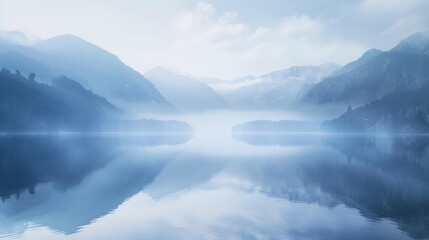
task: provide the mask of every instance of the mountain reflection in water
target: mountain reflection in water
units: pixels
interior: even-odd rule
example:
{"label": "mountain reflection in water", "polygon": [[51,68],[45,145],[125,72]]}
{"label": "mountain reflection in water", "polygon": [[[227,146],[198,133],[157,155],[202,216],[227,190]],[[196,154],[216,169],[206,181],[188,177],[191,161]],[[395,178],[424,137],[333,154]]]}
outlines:
{"label": "mountain reflection in water", "polygon": [[[145,136],[36,136],[2,137],[0,144],[0,193],[3,203],[0,203],[0,236],[7,238],[33,238],[114,239],[120,238],[159,239],[187,239],[218,238],[257,239],[261,237],[276,239],[424,239],[429,237],[429,138],[405,136],[327,135],[238,134],[233,136],[235,153],[209,153],[189,146],[190,135]],[[249,145],[256,150],[250,154],[247,150]]]}

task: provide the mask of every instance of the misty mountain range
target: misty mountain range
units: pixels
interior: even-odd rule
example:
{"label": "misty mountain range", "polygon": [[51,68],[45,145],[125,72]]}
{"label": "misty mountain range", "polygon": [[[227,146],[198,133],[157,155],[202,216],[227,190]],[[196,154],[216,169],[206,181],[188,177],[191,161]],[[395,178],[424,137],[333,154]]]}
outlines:
{"label": "misty mountain range", "polygon": [[[351,132],[369,132],[420,133],[429,131],[429,102],[428,98],[429,86],[429,36],[424,33],[416,33],[400,42],[397,46],[390,50],[385,52],[375,49],[367,51],[362,57],[333,72],[327,77],[316,83],[302,87],[297,98],[301,106],[313,105],[322,108],[332,105],[343,107],[345,113],[333,120],[324,122],[322,126],[330,131]],[[257,131],[259,127],[254,123],[250,122],[245,126],[252,131]],[[281,122],[272,122],[273,126],[278,126]]]}
{"label": "misty mountain range", "polygon": [[221,96],[208,85],[189,76],[178,74],[161,67],[157,67],[144,74],[156,87],[166,99],[176,107],[179,111],[186,112],[195,112],[209,110],[228,109],[229,105],[222,96]]}
{"label": "misty mountain range", "polygon": [[321,64],[323,65],[296,66],[264,74],[258,77],[251,75],[229,79],[222,79],[207,77],[197,77],[184,73],[176,73],[161,67],[157,67],[145,73],[145,75],[156,87],[166,99],[182,112],[190,112],[221,109],[256,110],[265,110],[284,109],[297,102],[300,91],[304,88],[319,81],[328,76],[333,72],[342,66],[333,63]]}
{"label": "misty mountain range", "polygon": [[[271,72],[250,80],[250,83],[244,85],[236,89],[226,93],[224,96],[235,108],[244,109],[284,109],[290,107],[290,105],[296,103],[300,91],[307,86],[318,82],[339,68],[341,66],[331,63],[317,66],[296,66],[278,71]],[[249,78],[243,80],[249,82]]]}
{"label": "misty mountain range", "polygon": [[105,99],[84,88],[78,83],[64,76],[54,79],[51,85],[36,82],[31,74],[27,77],[22,76],[20,72],[12,73],[4,67],[0,72],[0,132],[92,132],[96,131],[145,132],[167,131],[186,132],[192,131],[190,126],[185,123],[177,121],[135,120],[122,120],[117,117],[119,110],[112,104]]}
{"label": "misty mountain range", "polygon": [[343,74],[326,79],[318,84],[304,97],[304,101],[315,101],[319,103],[332,103],[353,104],[358,106],[355,110],[351,109],[337,119],[324,124],[330,129],[342,131],[363,132],[429,132],[429,102],[428,98],[429,86],[429,35],[421,33],[417,33],[402,41],[391,50],[374,55],[370,60]]}
{"label": "misty mountain range", "polygon": [[120,108],[129,111],[175,111],[174,107],[166,101],[154,86],[142,75],[125,64],[118,58],[114,55],[84,40],[72,35],[63,35],[46,40],[42,40],[30,46],[14,44],[9,41],[0,40],[0,62],[2,66],[13,70],[19,69],[24,75],[34,71],[38,76],[38,81],[49,84],[53,78],[59,75],[64,75],[72,79],[76,79],[81,85],[97,94],[106,98]]}
{"label": "misty mountain range", "polygon": [[[297,66],[269,73],[256,77],[251,75],[227,80],[205,77],[195,77],[188,74],[179,74],[161,67],[154,68],[143,75],[132,69],[114,55],[91,43],[72,35],[64,35],[34,43],[18,32],[1,32],[0,37],[0,66],[4,68],[1,73],[1,83],[0,109],[2,117],[2,130],[35,128],[44,129],[43,125],[48,125],[57,130],[63,125],[75,129],[86,130],[77,125],[84,125],[89,128],[100,128],[100,122],[111,122],[129,114],[154,112],[175,113],[197,112],[222,109],[259,110],[287,109],[293,106],[313,106],[320,108],[335,105],[347,111],[337,119],[326,123],[329,128],[353,131],[373,131],[383,125],[390,131],[427,131],[429,124],[429,110],[426,95],[429,83],[429,36],[424,33],[416,33],[400,42],[397,46],[388,51],[372,49],[363,54],[360,58],[342,67],[332,63],[315,66]],[[31,73],[35,73],[36,78],[27,77]]]}
{"label": "misty mountain range", "polygon": [[376,50],[371,50],[364,54],[361,58],[339,70],[331,76],[316,84],[303,95],[302,101],[305,102],[320,104],[339,104],[357,106],[363,105],[395,92],[404,90],[409,91],[418,89],[429,83],[429,39],[427,35],[422,33],[417,33],[402,41],[395,47],[389,51],[383,52]]}

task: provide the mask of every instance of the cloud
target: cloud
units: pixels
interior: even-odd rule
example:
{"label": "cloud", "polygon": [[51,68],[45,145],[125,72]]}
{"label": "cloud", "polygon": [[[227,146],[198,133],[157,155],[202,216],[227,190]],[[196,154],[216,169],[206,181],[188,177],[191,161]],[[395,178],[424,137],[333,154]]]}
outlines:
{"label": "cloud", "polygon": [[182,40],[180,43],[182,47],[187,46],[191,46],[200,42],[201,43],[227,45],[231,40],[233,43],[236,38],[240,38],[246,31],[248,27],[242,23],[236,23],[235,20],[238,14],[233,12],[228,12],[218,15],[216,13],[215,8],[212,4],[204,3],[198,3],[192,11],[185,12],[179,15],[177,22],[175,34],[176,32]]}
{"label": "cloud", "polygon": [[4,18],[4,29],[22,31],[37,38],[47,38],[61,34],[75,34],[118,55],[123,61],[142,72],[159,65],[168,66],[188,72],[192,74],[228,78],[240,75],[259,74],[295,65],[318,64],[331,61],[343,64],[353,60],[369,48],[389,49],[414,31],[429,31],[429,19],[427,15],[429,8],[429,0],[362,0],[342,1],[338,0],[316,1],[269,0],[257,1],[207,0],[203,3],[198,0],[160,0],[156,1],[144,0],[101,0],[87,1],[83,9],[81,1],[69,0],[60,1],[48,0],[35,1],[31,0],[8,1],[0,0],[0,27],[2,14]]}
{"label": "cloud", "polygon": [[279,29],[281,34],[286,37],[293,38],[303,38],[318,37],[326,30],[324,25],[320,22],[305,15],[298,16],[297,15],[293,16],[290,16],[283,19]]}
{"label": "cloud", "polygon": [[384,44],[388,44],[393,46],[397,44],[397,39],[403,39],[409,36],[414,33],[419,32],[423,32],[427,31],[428,27],[424,22],[423,17],[416,15],[414,16],[406,16],[399,18],[395,21],[379,34],[379,37]]}
{"label": "cloud", "polygon": [[203,75],[208,72],[212,75],[220,77],[229,77],[236,75],[260,74],[293,65],[310,64],[319,64],[331,61],[343,63],[360,55],[366,49],[357,43],[343,39],[331,30],[322,20],[303,15],[296,15],[286,16],[269,26],[253,26],[240,20],[238,12],[219,12],[214,5],[207,3],[198,3],[192,10],[180,13],[173,25],[174,35],[174,56],[181,56],[182,60],[172,59],[168,65],[173,65],[173,61],[181,61],[178,67],[197,75]]}

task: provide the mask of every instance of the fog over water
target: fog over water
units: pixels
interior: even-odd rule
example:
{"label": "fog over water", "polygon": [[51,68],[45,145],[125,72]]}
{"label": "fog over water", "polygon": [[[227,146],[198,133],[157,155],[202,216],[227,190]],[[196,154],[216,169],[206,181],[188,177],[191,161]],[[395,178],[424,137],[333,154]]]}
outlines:
{"label": "fog over water", "polygon": [[[1,165],[1,176],[0,239],[119,239],[199,239],[203,238],[222,239],[253,239],[261,237],[276,239],[345,239],[424,239],[429,237],[428,226],[425,220],[429,215],[429,191],[428,138],[420,136],[322,135],[271,133],[257,134],[233,134],[230,129],[235,124],[262,116],[274,120],[285,118],[285,112],[233,114],[225,112],[181,116],[195,128],[194,134],[122,134],[3,136],[0,141]],[[304,116],[289,114],[290,119],[305,119]]]}
{"label": "fog over water", "polygon": [[284,119],[305,120],[309,118],[299,113],[280,111],[251,111],[247,112],[233,111],[210,111],[210,112],[169,116],[163,115],[156,115],[155,118],[168,120],[169,119],[174,118],[185,121],[191,125],[193,129],[193,137],[184,147],[185,150],[192,151],[197,151],[218,154],[238,154],[255,152],[259,150],[247,145],[233,140],[232,135],[232,128],[236,125],[245,122],[263,118],[269,120],[280,120]]}

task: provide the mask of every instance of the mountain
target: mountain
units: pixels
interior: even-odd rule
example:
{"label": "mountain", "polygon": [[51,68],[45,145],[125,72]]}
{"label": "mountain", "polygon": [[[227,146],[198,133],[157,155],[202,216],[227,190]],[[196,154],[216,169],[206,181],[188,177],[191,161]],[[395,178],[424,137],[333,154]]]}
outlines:
{"label": "mountain", "polygon": [[163,97],[153,85],[145,77],[122,62],[118,57],[91,43],[72,35],[63,35],[39,42],[33,46],[33,49],[49,54],[54,57],[47,59],[48,65],[56,67],[58,73],[69,76],[74,79],[80,79],[80,82],[84,87],[92,90],[99,95],[106,97],[116,105],[123,109],[137,108],[138,111],[157,111],[161,110],[168,111],[173,111],[174,109]]}
{"label": "mountain", "polygon": [[20,53],[12,51],[8,51],[0,54],[0,66],[14,71],[18,70],[22,75],[27,76],[31,73],[37,73],[37,79],[43,79],[47,82],[50,82],[46,79],[52,80],[55,76],[51,68],[40,62],[33,59],[27,57]]}
{"label": "mountain", "polygon": [[245,84],[237,89],[226,93],[224,96],[231,105],[238,108],[253,109],[282,109],[287,107],[296,102],[297,96],[300,92],[301,88],[309,84],[316,83],[340,67],[335,64],[324,64],[317,66],[297,66],[282,70],[269,73],[256,78],[247,78]]}
{"label": "mountain", "polygon": [[383,132],[406,133],[429,133],[429,84],[417,90],[396,92],[389,95],[385,96],[380,99],[353,110],[351,108],[345,113],[338,118],[324,123],[324,127],[331,130],[345,132]]}
{"label": "mountain", "polygon": [[327,63],[317,66],[313,65],[307,66],[295,66],[285,69],[279,71],[275,71],[261,76],[259,77],[265,79],[270,79],[274,81],[281,81],[298,80],[305,83],[313,83],[318,82],[322,79],[330,74],[334,71],[341,67],[334,63]]}
{"label": "mountain", "polygon": [[[30,46],[26,46],[15,44],[0,42],[0,53],[13,52],[23,55],[30,62],[36,62],[40,65],[49,66],[50,72],[49,76],[40,75],[38,80],[49,84],[53,76],[64,75],[68,76],[73,79],[78,79],[79,83],[84,87],[91,90],[98,95],[105,97],[121,109],[130,112],[168,112],[175,111],[174,107],[168,103],[155,87],[145,77],[122,62],[118,57],[95,45],[73,35],[64,35],[37,42],[37,43]],[[23,72],[33,72],[39,75],[39,72],[35,65],[31,64],[21,64],[18,69]],[[40,69],[41,72],[46,70]]]}
{"label": "mountain", "polygon": [[14,74],[4,67],[0,72],[0,132],[81,132],[116,131],[125,132],[129,131],[138,132],[153,132],[164,131],[187,132],[191,131],[190,126],[184,122],[174,121],[140,120],[122,120],[117,117],[118,109],[104,98],[99,96],[84,88],[77,82],[65,77],[61,77],[53,80],[52,86],[36,82],[34,74],[30,74],[28,78],[23,76],[19,73]]}
{"label": "mountain", "polygon": [[352,62],[339,69],[338,70],[333,72],[330,76],[335,76],[343,74],[350,71],[374,58],[381,54],[384,51],[382,51],[378,49],[370,49],[362,55],[359,59]]}
{"label": "mountain", "polygon": [[227,102],[209,86],[207,84],[197,81],[193,77],[177,74],[161,67],[156,67],[145,74],[146,77],[152,82],[165,98],[179,110],[185,112],[192,112],[219,109],[224,109],[229,107]]}
{"label": "mountain", "polygon": [[52,82],[53,87],[62,91],[66,93],[76,101],[81,101],[82,103],[87,102],[91,103],[95,108],[102,110],[104,114],[116,115],[121,112],[115,106],[106,100],[106,99],[95,94],[91,91],[84,88],[77,82],[66,77],[66,76],[62,76],[54,79]]}
{"label": "mountain", "polygon": [[218,93],[222,95],[225,95],[233,91],[243,87],[252,85],[261,81],[262,80],[252,75],[247,75],[249,76],[238,77],[230,79],[220,79],[212,78],[200,77],[195,79],[197,80],[206,83],[214,90]]}
{"label": "mountain", "polygon": [[306,93],[302,95],[302,102],[306,103],[321,104],[334,104],[359,106],[378,99],[382,97],[398,91],[407,91],[416,90],[429,83],[429,38],[427,34],[417,33],[402,41],[394,48],[389,51],[373,54],[368,53],[365,55],[372,55],[369,59],[364,56],[360,59],[354,68],[348,69],[350,65],[346,65],[345,69],[339,70],[340,74],[335,74],[314,85]]}
{"label": "mountain", "polygon": [[414,54],[421,55],[421,54],[425,55],[429,55],[429,37],[428,33],[423,33],[419,32],[421,33],[416,33],[411,36],[408,38],[400,42],[392,51],[396,52],[400,52],[408,54]]}
{"label": "mountain", "polygon": [[0,29],[0,42],[12,44],[28,45],[31,41],[28,39],[26,35],[20,32],[16,31],[1,31]]}

